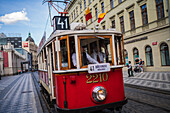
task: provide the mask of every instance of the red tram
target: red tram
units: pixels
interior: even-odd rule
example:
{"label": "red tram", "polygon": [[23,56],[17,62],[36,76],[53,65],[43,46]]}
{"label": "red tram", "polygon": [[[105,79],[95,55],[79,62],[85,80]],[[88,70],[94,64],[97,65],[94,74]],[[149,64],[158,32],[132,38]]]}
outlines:
{"label": "red tram", "polygon": [[124,54],[124,43],[123,36],[120,32],[113,30],[68,30],[60,32],[54,31],[43,46],[38,54],[39,74],[39,79],[42,86],[46,91],[50,97],[50,101],[56,103],[57,111],[68,112],[86,112],[105,109],[107,108],[110,109],[120,108],[128,102],[125,96],[124,89],[123,76],[122,69],[124,65],[125,61]]}

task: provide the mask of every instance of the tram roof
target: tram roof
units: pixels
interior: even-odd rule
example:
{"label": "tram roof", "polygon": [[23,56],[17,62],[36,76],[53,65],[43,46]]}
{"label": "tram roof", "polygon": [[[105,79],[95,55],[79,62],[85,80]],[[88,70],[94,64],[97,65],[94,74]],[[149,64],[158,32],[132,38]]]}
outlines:
{"label": "tram roof", "polygon": [[40,50],[38,54],[39,54],[42,48],[44,48],[45,44],[46,45],[55,38],[58,37],[66,36],[67,35],[72,36],[76,35],[79,36],[83,36],[98,35],[110,35],[114,34],[118,35],[122,35],[122,33],[118,31],[117,31],[114,29],[109,29],[107,30],[63,30],[57,31],[57,30],[53,32],[47,40],[43,45]]}

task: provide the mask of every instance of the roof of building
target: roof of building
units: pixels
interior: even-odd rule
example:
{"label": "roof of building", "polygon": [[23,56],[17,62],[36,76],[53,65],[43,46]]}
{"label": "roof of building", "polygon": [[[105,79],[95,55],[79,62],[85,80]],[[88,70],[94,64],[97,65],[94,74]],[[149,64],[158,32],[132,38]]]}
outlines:
{"label": "roof of building", "polygon": [[31,37],[31,33],[29,33],[28,36],[29,37],[25,40],[27,41],[34,42],[33,38]]}
{"label": "roof of building", "polygon": [[6,35],[4,33],[0,33],[0,38],[6,38]]}

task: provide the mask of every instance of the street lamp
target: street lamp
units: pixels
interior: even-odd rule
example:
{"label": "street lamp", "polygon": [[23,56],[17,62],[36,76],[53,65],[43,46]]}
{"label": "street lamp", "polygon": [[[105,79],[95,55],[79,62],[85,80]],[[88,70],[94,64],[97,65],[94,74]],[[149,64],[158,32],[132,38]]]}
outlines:
{"label": "street lamp", "polygon": [[[2,57],[3,55],[3,47],[2,45],[0,50],[2,50],[0,52],[2,52]],[[1,72],[2,74],[1,69],[1,65],[0,68],[0,81],[1,79]]]}

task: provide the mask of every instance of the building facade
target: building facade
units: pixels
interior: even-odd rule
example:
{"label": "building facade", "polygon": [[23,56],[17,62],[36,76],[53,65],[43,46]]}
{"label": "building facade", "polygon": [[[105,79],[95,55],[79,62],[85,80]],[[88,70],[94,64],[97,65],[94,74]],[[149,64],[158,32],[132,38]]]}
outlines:
{"label": "building facade", "polygon": [[[94,29],[95,26],[97,26],[101,29],[108,29],[112,28],[122,32],[124,37],[125,50],[126,56],[125,55],[126,61],[131,61],[134,66],[136,57],[144,61],[144,71],[170,71],[170,15],[169,7],[170,5],[170,0],[72,0],[69,5],[69,19],[70,23],[76,22],[80,22],[85,23],[88,29]],[[86,22],[85,17],[85,11],[88,6],[92,14],[92,18]],[[98,18],[98,14],[108,11],[103,20],[99,23],[97,22]]]}
{"label": "building facade", "polygon": [[24,40],[22,43],[22,48],[26,50],[27,51],[32,54],[32,59],[31,57],[32,61],[32,69],[37,69],[38,67],[37,63],[38,65],[37,55],[37,48],[38,48],[36,44],[34,42],[33,38],[31,37],[31,33],[29,33],[28,37],[25,42]]}
{"label": "building facade", "polygon": [[[2,73],[0,73],[2,76],[7,75],[11,75],[18,74],[18,71],[21,70],[21,62],[24,62],[26,58],[25,55],[23,55],[16,51],[11,43],[6,44],[8,45],[2,45],[4,46],[0,45],[2,48],[3,46],[3,50],[0,51],[0,72]],[[24,67],[25,69],[25,66]]]}

